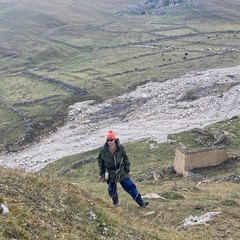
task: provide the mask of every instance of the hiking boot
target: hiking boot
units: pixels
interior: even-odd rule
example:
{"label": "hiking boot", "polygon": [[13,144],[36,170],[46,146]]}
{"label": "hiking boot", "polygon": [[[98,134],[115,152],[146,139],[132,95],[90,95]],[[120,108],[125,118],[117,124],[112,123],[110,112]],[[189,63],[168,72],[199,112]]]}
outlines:
{"label": "hiking boot", "polygon": [[145,207],[150,203],[148,201],[144,202],[142,199],[140,192],[137,196],[137,198],[135,200],[138,204],[140,207]]}
{"label": "hiking boot", "polygon": [[146,201],[142,203],[144,204],[141,205],[142,208],[146,207],[149,203],[150,202]]}
{"label": "hiking boot", "polygon": [[119,199],[118,201],[118,195],[114,195],[116,196],[112,197],[112,200],[113,206],[117,206],[118,204]]}

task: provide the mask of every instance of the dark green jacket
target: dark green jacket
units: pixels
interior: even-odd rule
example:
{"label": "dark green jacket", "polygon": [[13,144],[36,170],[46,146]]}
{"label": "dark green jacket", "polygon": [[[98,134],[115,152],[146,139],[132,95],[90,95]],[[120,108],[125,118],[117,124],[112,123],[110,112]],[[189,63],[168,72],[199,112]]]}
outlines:
{"label": "dark green jacket", "polygon": [[130,164],[129,159],[123,146],[120,144],[119,139],[115,140],[117,146],[117,150],[113,156],[108,149],[108,144],[107,141],[101,150],[98,156],[99,174],[102,177],[105,173],[107,169],[109,173],[109,178],[108,182],[116,182],[121,181],[127,177],[129,175],[127,175],[130,171]]}

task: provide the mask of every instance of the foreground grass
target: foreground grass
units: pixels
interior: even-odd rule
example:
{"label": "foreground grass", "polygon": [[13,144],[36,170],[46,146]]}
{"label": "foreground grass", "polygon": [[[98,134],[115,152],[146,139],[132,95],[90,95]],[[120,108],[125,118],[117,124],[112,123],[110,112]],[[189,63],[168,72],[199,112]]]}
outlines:
{"label": "foreground grass", "polygon": [[[145,209],[140,209],[132,199],[119,187],[120,205],[117,211],[121,216],[116,217],[119,219],[123,217],[121,221],[137,229],[142,229],[144,233],[143,239],[147,239],[146,234],[152,233],[159,239],[225,239],[239,239],[239,228],[238,223],[240,219],[240,204],[239,181],[225,181],[223,179],[231,175],[239,175],[240,171],[240,160],[229,161],[218,166],[198,169],[192,171],[202,175],[208,181],[201,183],[191,181],[174,174],[165,174],[164,168],[172,164],[176,147],[181,143],[190,148],[196,149],[203,148],[195,143],[194,139],[201,136],[187,132],[183,132],[175,135],[171,135],[171,143],[160,144],[146,139],[138,142],[124,144],[125,147],[131,160],[131,165],[132,177],[142,195],[152,193],[156,193],[166,198],[165,200],[161,199],[149,199],[150,205]],[[106,183],[99,183],[97,178],[98,174],[97,160],[80,164],[77,168],[69,169],[70,166],[77,162],[97,157],[98,149],[86,153],[75,155],[61,159],[49,165],[39,172],[40,176],[46,176],[51,179],[59,178],[62,171],[66,169],[70,170],[60,177],[65,181],[70,182],[85,189],[95,197],[99,197],[106,203],[111,204],[111,200],[107,193],[107,187]],[[206,127],[206,129],[221,131],[236,132],[236,138],[229,135],[227,140],[223,144],[227,151],[236,155],[240,156],[240,149],[238,132],[239,126],[239,119],[235,118],[230,121],[223,121]],[[191,215],[199,216],[208,212],[220,212],[220,214],[215,216],[208,224],[204,225],[193,226],[186,229],[176,230],[180,223]],[[158,180],[153,180],[152,171],[160,172],[164,177]],[[131,235],[128,239],[134,239]],[[207,140],[214,142],[214,139]],[[147,215],[150,211],[151,215]]]}
{"label": "foreground grass", "polygon": [[[8,215],[0,215],[0,239],[7,239],[120,239],[198,239],[238,239],[240,206],[239,183],[230,182],[208,183],[197,185],[193,182],[180,178],[164,179],[158,182],[147,181],[137,184],[142,194],[154,192],[166,197],[168,200],[150,199],[150,205],[145,209],[139,208],[136,203],[119,188],[120,206],[114,210],[111,205],[109,197],[107,196],[105,183],[99,183],[79,174],[79,182],[74,184],[68,183],[62,179],[50,179],[22,172],[4,169],[0,168],[1,178],[0,184],[1,194],[0,200],[5,202],[11,211]],[[191,215],[199,216],[209,212],[222,212],[205,225],[194,226],[187,229],[176,230],[180,222]],[[95,220],[93,212],[97,215]]]}
{"label": "foreground grass", "polygon": [[[38,133],[44,133],[61,124],[68,110],[69,104],[87,99],[102,99],[116,96],[148,81],[164,81],[193,70],[205,70],[210,68],[227,67],[239,65],[239,36],[238,1],[216,1],[209,3],[204,0],[198,8],[168,8],[168,14],[161,16],[124,14],[118,17],[114,14],[130,4],[138,4],[140,1],[115,1],[111,3],[101,2],[97,9],[95,1],[80,1],[81,5],[76,5],[76,1],[44,1],[38,2],[24,1],[1,5],[0,18],[0,33],[4,41],[1,49],[0,86],[1,115],[0,130],[1,135],[0,150],[20,138],[25,129],[22,119],[8,106],[17,106],[30,121]],[[160,172],[173,161],[175,148],[181,143],[191,149],[202,147],[193,144],[197,136],[193,133],[185,133],[169,136],[175,143],[162,145],[148,140],[126,144],[132,164],[133,178],[142,194],[154,192],[166,197],[167,200],[152,199],[149,208],[141,209],[119,188],[120,208],[113,209],[106,188],[106,184],[97,182],[98,168],[96,162],[83,165],[60,177],[58,173],[77,161],[96,157],[98,150],[62,159],[48,166],[37,174],[32,174],[0,168],[0,200],[5,202],[10,210],[10,215],[0,215],[0,239],[167,239],[239,239],[240,204],[239,182],[223,181],[198,184],[175,175],[166,175],[157,182],[148,177],[154,169]],[[229,136],[224,144],[228,151],[239,155],[239,120],[235,119],[229,124],[225,122],[210,126],[210,130],[229,131]],[[239,174],[239,160],[216,167],[195,170],[206,178],[223,177],[233,174]],[[175,230],[181,221],[191,215],[200,215],[210,211],[222,212],[205,225],[195,226],[185,230]],[[80,95],[62,88],[61,83],[87,89],[86,95]],[[60,85],[47,82],[45,78],[61,81]],[[90,210],[97,214],[96,220],[90,217]],[[212,143],[214,139],[203,139]]]}
{"label": "foreground grass", "polygon": [[0,215],[0,238],[3,239],[101,239],[106,237],[109,239],[145,239],[145,237],[152,239],[157,239],[155,234],[143,231],[139,229],[135,229],[133,225],[128,225],[123,219],[122,215],[117,210],[113,210],[110,205],[105,202],[100,198],[93,197],[90,193],[75,185],[59,180],[51,180],[43,178],[27,173],[0,168],[1,177],[0,184],[1,193],[0,202],[4,202],[10,208],[10,213],[6,215]]}
{"label": "foreground grass", "polygon": [[[96,159],[99,149],[63,158],[47,166],[38,173],[32,174],[20,171],[0,168],[0,202],[6,203],[10,210],[10,214],[0,216],[0,239],[6,239],[147,239],[154,239],[165,240],[172,239],[181,240],[188,239],[192,240],[199,239],[239,239],[240,203],[239,180],[223,180],[230,175],[240,175],[240,160],[229,161],[218,166],[198,169],[193,171],[202,175],[208,181],[199,183],[184,178],[173,173],[168,174],[162,169],[172,164],[176,147],[183,143],[187,148],[197,149],[203,147],[193,143],[195,138],[201,137],[190,131],[171,135],[171,143],[162,144],[146,139],[136,142],[124,144],[131,161],[132,177],[142,195],[156,193],[166,199],[149,199],[150,205],[142,210],[119,186],[120,207],[113,208],[107,192],[107,183],[98,182],[98,168]],[[239,130],[239,118],[234,118],[229,121],[224,121],[207,126],[206,129],[217,131],[224,131],[229,133],[227,140],[223,143],[228,152],[233,153],[238,157],[240,153]],[[190,216],[199,216],[210,212],[220,212],[206,224],[197,225],[184,229],[177,229],[181,222]],[[152,171],[161,173],[163,177],[158,180],[153,180]],[[86,160],[75,168],[70,168],[74,163]],[[205,141],[214,141],[212,138]],[[68,169],[64,174],[59,174]],[[236,137],[232,136],[233,131]]]}

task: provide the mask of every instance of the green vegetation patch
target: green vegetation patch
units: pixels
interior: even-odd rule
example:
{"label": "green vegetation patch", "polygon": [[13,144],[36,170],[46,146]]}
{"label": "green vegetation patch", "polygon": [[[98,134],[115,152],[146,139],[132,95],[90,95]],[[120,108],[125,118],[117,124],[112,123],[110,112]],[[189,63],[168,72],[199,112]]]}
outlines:
{"label": "green vegetation patch", "polygon": [[237,153],[235,154],[239,153],[240,145],[240,127],[239,129],[240,123],[240,118],[238,117],[233,117],[233,118],[228,120],[222,121],[219,122],[208,126],[207,127],[206,129],[213,132],[216,131],[226,135],[227,139],[225,142],[225,145],[228,151],[230,152]]}
{"label": "green vegetation patch", "polygon": [[161,194],[164,198],[173,200],[184,199],[184,196],[182,194],[174,192],[165,192]]}
{"label": "green vegetation patch", "polygon": [[18,106],[18,110],[19,109],[26,114],[26,116],[30,119],[32,124],[37,128],[35,129],[41,130],[45,132],[49,131],[54,128],[55,128],[63,123],[63,120],[67,114],[68,108],[68,101],[69,101],[68,97],[60,96],[56,96],[45,100],[44,100],[31,104],[27,104],[24,106]]}
{"label": "green vegetation patch", "polygon": [[[126,224],[116,211],[112,211],[111,207],[99,198],[95,198],[83,189],[72,184],[56,180],[49,181],[49,179],[41,178],[21,172],[13,171],[0,168],[1,181],[0,182],[1,198],[8,207],[11,212],[7,215],[0,218],[0,239],[10,239],[12,238],[21,239],[100,239],[107,236],[110,239],[140,239],[143,234],[149,239],[156,239],[154,233],[147,233],[130,226]],[[119,228],[125,230],[118,231]]]}
{"label": "green vegetation patch", "polygon": [[[96,158],[98,155],[98,150],[94,150],[94,151],[87,152],[66,157],[60,159],[46,166],[44,169],[40,170],[40,173],[44,175],[45,176],[53,177],[57,177],[60,173],[70,167],[77,162],[84,161],[82,160],[87,160],[91,158]],[[72,173],[75,174],[74,171],[76,171],[76,168],[75,170],[67,172],[66,176],[67,174],[69,177]],[[89,163],[87,164],[83,164],[78,167],[79,169],[83,168],[80,166],[84,165],[86,167],[88,167]],[[88,169],[89,171],[92,167],[91,162],[90,166],[91,165],[89,169]],[[94,166],[96,163],[97,162],[93,162]],[[79,174],[80,176],[82,175],[80,174]]]}
{"label": "green vegetation patch", "polygon": [[213,133],[220,134],[224,134],[226,135],[226,139],[222,142],[221,141],[220,146],[225,147],[227,151],[235,153],[239,153],[240,145],[239,137],[240,135],[239,127],[240,123],[240,119],[237,117],[235,117],[231,119],[218,122],[219,123],[212,124],[204,128],[205,130],[209,132],[209,134],[204,135],[193,130],[189,132],[190,131],[186,131],[176,134],[171,134],[169,135],[169,139],[177,141],[178,143],[182,143],[188,150],[194,150],[200,148],[206,148],[206,146],[197,143],[196,139],[201,139],[201,141],[206,143],[209,146],[214,143],[217,139],[213,137]]}
{"label": "green vegetation patch", "polygon": [[117,30],[119,31],[100,29],[96,29],[91,33],[88,28],[83,28],[79,27],[77,28],[70,28],[62,29],[58,32],[52,34],[51,38],[56,40],[63,44],[66,44],[73,47],[78,48],[84,49],[84,48],[88,47],[93,50],[99,47],[103,48],[105,47],[109,48],[121,45],[132,44],[142,41],[147,41],[152,40],[153,37],[147,33],[143,33],[139,34],[139,32],[132,31],[128,31],[124,28],[122,33],[120,29]]}
{"label": "green vegetation patch", "polygon": [[14,142],[20,138],[24,132],[24,126],[22,125],[21,118],[17,115],[10,109],[5,105],[3,103],[0,108],[0,114],[1,118],[0,125],[0,135],[5,137],[1,137],[0,140],[0,151],[3,150],[5,145],[9,143],[13,143]]}
{"label": "green vegetation patch", "polygon": [[239,206],[238,202],[236,200],[232,199],[228,199],[222,202],[222,204],[226,206]]}
{"label": "green vegetation patch", "polygon": [[30,77],[19,75],[15,75],[17,76],[13,76],[5,77],[1,78],[0,84],[1,94],[3,99],[7,100],[9,104],[25,102],[27,102],[44,98],[54,95],[62,94],[66,94],[66,92],[62,90],[56,85],[49,83],[30,78]]}

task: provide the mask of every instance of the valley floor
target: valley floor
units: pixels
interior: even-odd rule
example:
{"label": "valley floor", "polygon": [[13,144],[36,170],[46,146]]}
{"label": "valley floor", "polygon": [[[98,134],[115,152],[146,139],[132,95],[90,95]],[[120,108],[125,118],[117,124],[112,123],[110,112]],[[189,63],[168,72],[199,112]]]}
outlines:
{"label": "valley floor", "polygon": [[12,153],[1,156],[0,165],[6,167],[24,169],[27,171],[38,171],[48,164],[57,160],[63,157],[88,151],[99,147],[104,144],[107,131],[113,129],[122,143],[146,138],[150,138],[159,142],[166,142],[168,134],[170,134],[192,129],[196,127],[203,127],[209,124],[240,115],[240,66],[236,67],[210,70],[201,72],[191,72],[179,78],[160,83],[150,82],[145,85],[139,87],[134,91],[115,98],[99,104],[90,101],[77,103],[70,107],[68,120],[65,125],[47,137],[25,149],[16,153]]}

